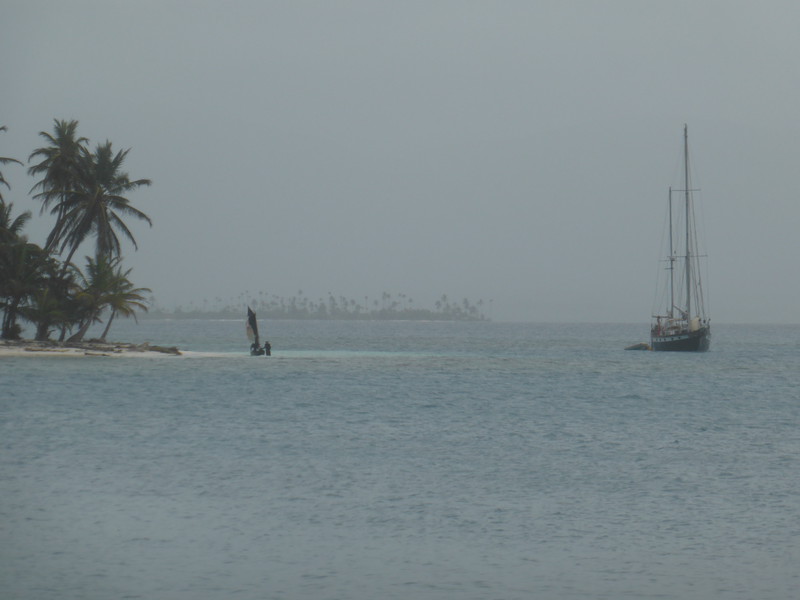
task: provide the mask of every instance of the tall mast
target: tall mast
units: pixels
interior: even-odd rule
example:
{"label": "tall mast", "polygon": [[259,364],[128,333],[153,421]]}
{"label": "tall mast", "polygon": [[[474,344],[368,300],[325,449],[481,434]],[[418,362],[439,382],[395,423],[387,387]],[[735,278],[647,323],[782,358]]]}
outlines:
{"label": "tall mast", "polygon": [[673,318],[674,302],[674,265],[675,259],[673,245],[672,213],[672,188],[670,185],[669,192],[669,200],[668,204],[669,210],[669,260],[670,282],[670,304],[668,309],[667,316],[671,319]]}
{"label": "tall mast", "polygon": [[685,270],[686,274],[686,313],[687,319],[691,319],[691,266],[690,225],[689,221],[690,215],[690,198],[689,175],[688,142],[688,125],[684,126],[684,146],[685,196],[685,216],[686,238]]}

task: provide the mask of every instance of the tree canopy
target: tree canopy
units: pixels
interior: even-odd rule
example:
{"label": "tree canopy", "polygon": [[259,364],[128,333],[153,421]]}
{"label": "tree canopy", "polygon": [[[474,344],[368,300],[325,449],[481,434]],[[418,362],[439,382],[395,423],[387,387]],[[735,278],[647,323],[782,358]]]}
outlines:
{"label": "tree canopy", "polygon": [[[40,204],[39,214],[49,213],[56,218],[43,246],[29,242],[23,231],[32,215],[30,210],[15,215],[13,204],[0,196],[0,307],[3,311],[1,338],[16,339],[21,335],[20,317],[36,326],[36,340],[45,340],[58,330],[61,341],[73,330],[70,340],[77,341],[84,337],[90,325],[107,319],[102,338],[106,336],[115,316],[134,317],[137,310],[147,311],[150,289],[133,285],[130,279],[131,269],[123,269],[123,239],[139,249],[127,221],[133,219],[152,225],[150,217],[132,205],[127,196],[136,189],[152,185],[150,179],[132,179],[122,168],[130,149],[115,151],[108,140],[89,150],[89,139],[77,135],[78,120],[54,120],[53,132],[40,131],[39,135],[46,143],[29,154],[28,176],[39,177],[28,193]],[[92,242],[95,255],[87,256],[83,271],[71,261],[83,244]],[[17,159],[0,157],[0,165],[24,164]],[[0,188],[12,188],[0,171]]]}

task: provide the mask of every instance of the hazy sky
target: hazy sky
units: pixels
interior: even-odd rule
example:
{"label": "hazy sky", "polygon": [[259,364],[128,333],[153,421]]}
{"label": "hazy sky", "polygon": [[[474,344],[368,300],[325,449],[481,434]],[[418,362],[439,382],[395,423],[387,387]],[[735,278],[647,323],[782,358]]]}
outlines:
{"label": "hazy sky", "polygon": [[[282,295],[377,297],[383,292],[404,293],[430,308],[437,297],[491,301],[494,320],[648,322],[652,307],[668,185],[678,185],[683,124],[687,123],[709,259],[707,287],[713,322],[800,322],[800,284],[796,262],[800,253],[800,2],[743,0],[458,2],[142,1],[4,0],[0,28],[0,122],[10,130],[0,135],[0,155],[26,159],[56,118],[80,120],[79,133],[96,143],[110,139],[117,148],[132,148],[125,166],[132,178],[152,178],[153,185],[130,194],[132,203],[152,217],[155,225],[131,224],[141,249],[124,246],[135,284],[152,288],[159,304],[167,308],[262,291]],[[2,169],[13,188],[2,193],[18,210],[39,208],[26,194],[32,183],[22,166]],[[42,244],[52,221],[38,215],[29,229],[32,240]]]}

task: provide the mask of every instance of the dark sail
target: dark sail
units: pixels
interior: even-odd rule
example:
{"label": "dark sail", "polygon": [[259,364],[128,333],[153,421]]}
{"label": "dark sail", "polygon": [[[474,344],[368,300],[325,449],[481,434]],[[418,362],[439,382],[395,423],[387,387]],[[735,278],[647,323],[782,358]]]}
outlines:
{"label": "dark sail", "polygon": [[248,306],[247,310],[246,331],[248,338],[251,342],[250,353],[253,356],[271,356],[271,346],[269,342],[265,340],[263,348],[260,344],[257,321],[255,312]]}
{"label": "dark sail", "polygon": [[248,338],[252,342],[257,346],[260,346],[258,327],[256,318],[256,314],[255,314],[248,305],[247,312],[247,318],[246,329]]}

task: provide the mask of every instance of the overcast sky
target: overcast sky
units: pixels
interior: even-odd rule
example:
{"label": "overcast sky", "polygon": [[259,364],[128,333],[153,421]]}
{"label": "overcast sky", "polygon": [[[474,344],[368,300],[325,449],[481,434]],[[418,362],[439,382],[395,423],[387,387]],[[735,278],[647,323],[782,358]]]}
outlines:
{"label": "overcast sky", "polygon": [[[800,322],[800,182],[800,2],[742,0],[453,2],[148,1],[4,0],[0,24],[0,125],[0,154],[25,160],[57,119],[79,119],[79,133],[95,143],[111,140],[117,148],[131,148],[125,167],[132,178],[151,178],[154,184],[128,196],[155,224],[131,223],[140,251],[125,245],[125,259],[136,285],[151,287],[161,307],[238,297],[241,292],[355,298],[403,293],[429,308],[439,296],[491,303],[494,320],[648,322],[652,308],[668,186],[679,185],[683,124],[687,123],[708,259],[707,290],[714,322]],[[33,183],[20,166],[2,169],[13,189],[2,193],[19,210],[34,210],[31,239],[42,244],[52,223],[26,193]]]}

